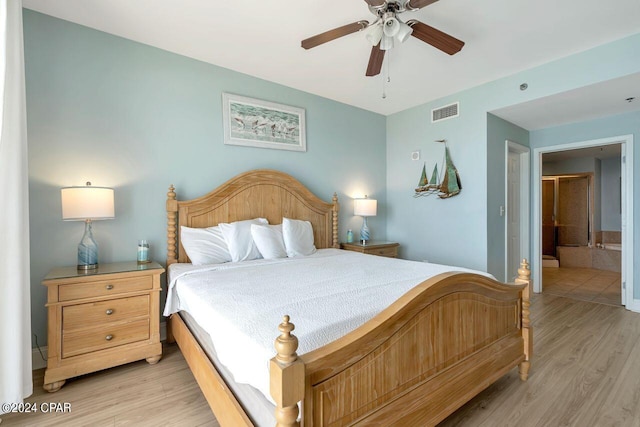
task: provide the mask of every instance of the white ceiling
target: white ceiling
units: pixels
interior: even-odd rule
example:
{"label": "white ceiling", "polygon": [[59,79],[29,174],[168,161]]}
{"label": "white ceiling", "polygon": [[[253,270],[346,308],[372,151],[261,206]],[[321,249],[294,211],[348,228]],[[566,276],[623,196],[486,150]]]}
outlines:
{"label": "white ceiling", "polygon": [[186,0],[23,0],[24,7],[173,52],[383,114],[390,114],[581,51],[639,32],[640,0],[617,0],[606,2],[599,0],[441,0],[417,12],[405,12],[401,17],[418,19],[466,42],[460,54],[449,56],[412,37],[390,52],[390,78],[386,99],[382,99],[382,77],[364,77],[371,48],[361,33],[350,35],[307,51],[300,47],[301,40],[341,25],[373,17],[363,0],[237,0],[231,1]]}
{"label": "white ceiling", "polygon": [[[640,110],[640,73],[630,75],[596,84],[523,103],[513,106],[493,111],[492,113],[527,130],[542,129],[563,124],[572,123],[618,114]],[[627,101],[628,98],[635,98],[631,102]]]}

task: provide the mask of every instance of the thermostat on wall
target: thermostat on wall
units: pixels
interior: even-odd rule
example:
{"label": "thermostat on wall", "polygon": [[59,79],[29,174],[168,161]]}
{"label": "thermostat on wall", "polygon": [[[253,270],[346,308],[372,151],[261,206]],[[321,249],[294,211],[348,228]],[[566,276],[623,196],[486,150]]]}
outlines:
{"label": "thermostat on wall", "polygon": [[420,152],[418,149],[417,151],[413,151],[411,154],[411,159],[414,160],[419,160],[420,158]]}

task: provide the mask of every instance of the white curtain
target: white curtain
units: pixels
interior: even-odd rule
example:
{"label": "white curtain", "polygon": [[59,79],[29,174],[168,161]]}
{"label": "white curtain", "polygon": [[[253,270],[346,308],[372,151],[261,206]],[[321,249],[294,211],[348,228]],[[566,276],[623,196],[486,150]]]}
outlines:
{"label": "white curtain", "polygon": [[3,200],[0,206],[0,403],[19,403],[32,394],[30,301],[29,235],[27,142],[22,13],[22,0],[0,0],[0,186]]}

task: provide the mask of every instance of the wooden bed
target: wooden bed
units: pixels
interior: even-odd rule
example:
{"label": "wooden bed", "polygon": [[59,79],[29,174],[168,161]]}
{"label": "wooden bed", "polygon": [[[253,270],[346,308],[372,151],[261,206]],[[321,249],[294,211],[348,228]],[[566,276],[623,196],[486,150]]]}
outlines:
{"label": "wooden bed", "polygon": [[[276,418],[280,426],[299,425],[298,401],[302,409],[300,416],[303,426],[388,425],[435,425],[518,364],[522,381],[527,379],[532,351],[532,330],[529,319],[530,273],[527,262],[523,260],[515,284],[504,284],[479,275],[464,273],[445,273],[422,282],[364,325],[330,344],[303,355],[296,355],[297,339],[291,332],[295,327],[286,315],[280,325],[274,325],[274,339],[279,328],[274,359],[270,361],[271,393],[276,405]],[[178,202],[174,187],[170,187],[166,206],[168,218],[168,244],[167,265],[189,261],[179,239],[179,226],[208,227],[220,223],[264,217],[272,224],[279,224],[284,217],[308,220],[313,224],[316,248],[338,248],[338,202],[335,193],[331,204],[321,201],[292,176],[272,170],[253,170],[235,177],[203,197]],[[177,342],[221,426],[251,426],[252,421],[213,365],[179,314],[173,314],[168,323],[168,338]]]}

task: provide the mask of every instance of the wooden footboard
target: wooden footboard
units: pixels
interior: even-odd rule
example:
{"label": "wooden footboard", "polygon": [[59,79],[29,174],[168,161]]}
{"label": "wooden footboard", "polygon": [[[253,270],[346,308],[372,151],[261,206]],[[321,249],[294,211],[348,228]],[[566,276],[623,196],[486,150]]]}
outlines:
{"label": "wooden footboard", "polygon": [[532,345],[529,321],[529,266],[523,261],[516,284],[506,285],[481,276],[463,273],[446,273],[423,282],[362,327],[322,348],[298,357],[295,353],[297,341],[290,332],[294,329],[287,316],[279,328],[282,332],[276,343],[277,356],[271,360],[271,391],[277,405],[276,416],[280,426],[297,425],[297,402],[302,401],[304,426],[387,425],[435,425],[511,369],[520,364],[521,379],[526,380]]}

